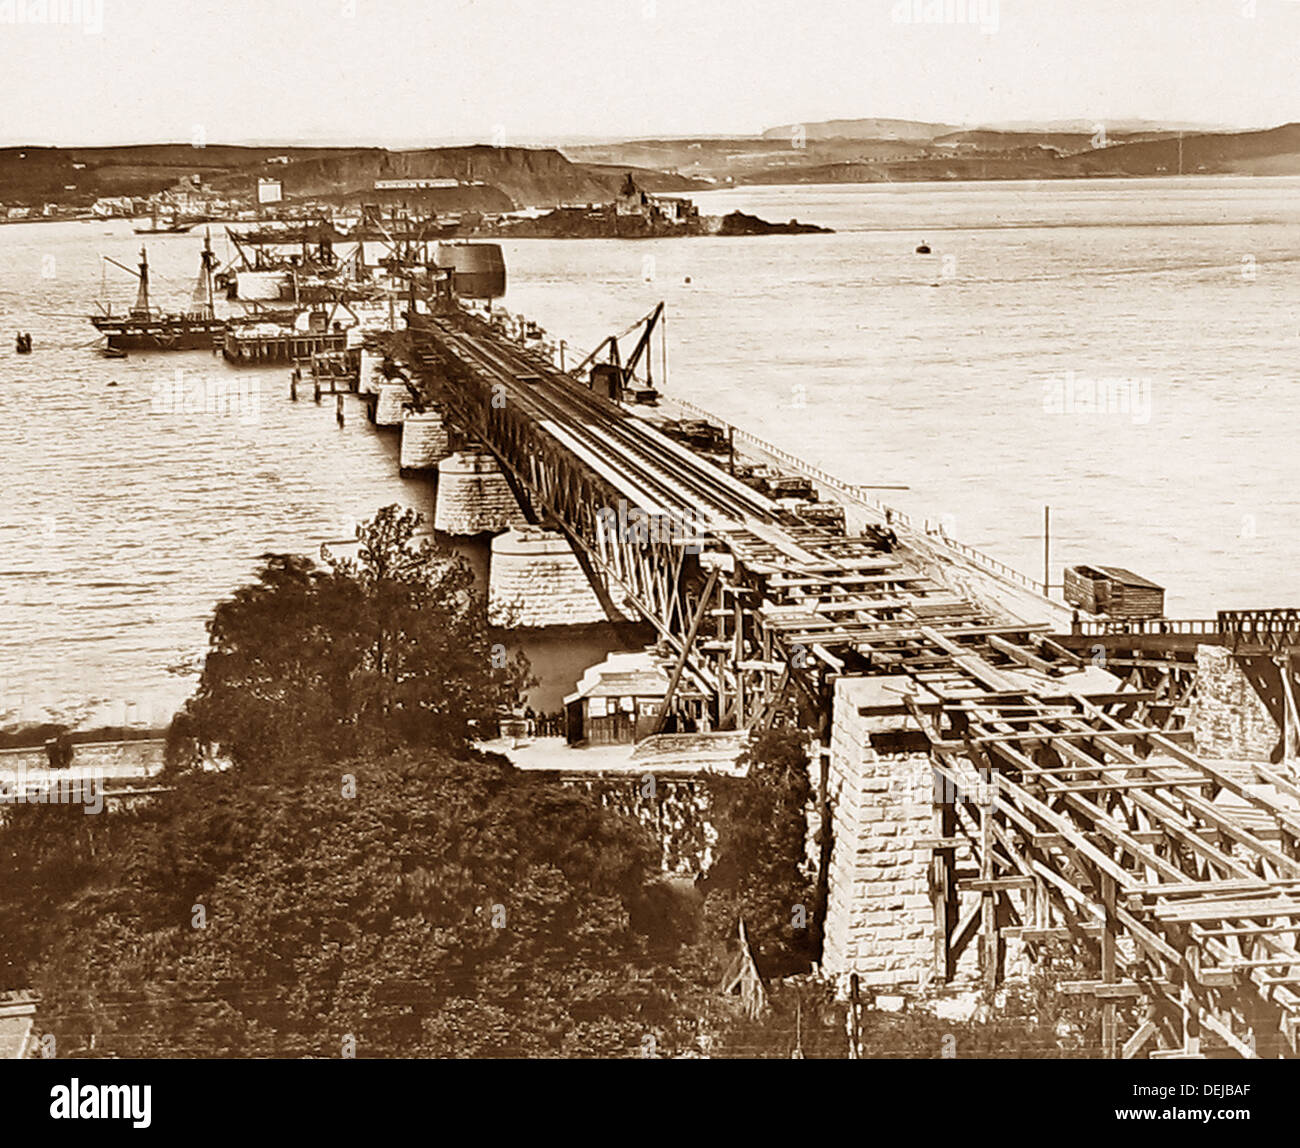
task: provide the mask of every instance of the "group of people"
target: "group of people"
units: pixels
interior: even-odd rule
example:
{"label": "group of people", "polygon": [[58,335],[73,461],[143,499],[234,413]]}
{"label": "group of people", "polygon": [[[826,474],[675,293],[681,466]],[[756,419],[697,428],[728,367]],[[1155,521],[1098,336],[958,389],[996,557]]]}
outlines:
{"label": "group of people", "polygon": [[32,349],[32,337],[30,333],[16,332],[15,345],[16,352],[21,354],[30,353]]}
{"label": "group of people", "polygon": [[563,709],[550,713],[538,713],[530,706],[525,708],[524,717],[526,728],[526,736],[533,737],[564,736],[566,732],[565,715]]}

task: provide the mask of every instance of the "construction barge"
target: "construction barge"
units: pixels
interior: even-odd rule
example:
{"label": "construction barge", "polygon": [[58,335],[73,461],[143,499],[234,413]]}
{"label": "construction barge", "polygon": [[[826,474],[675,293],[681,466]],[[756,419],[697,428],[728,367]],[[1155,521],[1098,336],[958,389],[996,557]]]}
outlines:
{"label": "construction barge", "polygon": [[282,328],[267,324],[253,324],[246,326],[228,325],[224,330],[220,347],[221,353],[227,361],[237,365],[267,365],[308,361],[321,353],[345,351],[348,346],[349,335],[347,330],[302,331]]}

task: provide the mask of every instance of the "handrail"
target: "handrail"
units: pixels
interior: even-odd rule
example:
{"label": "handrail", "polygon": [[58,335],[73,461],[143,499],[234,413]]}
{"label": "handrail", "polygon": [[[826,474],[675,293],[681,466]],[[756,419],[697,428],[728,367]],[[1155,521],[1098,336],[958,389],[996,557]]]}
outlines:
{"label": "handrail", "polygon": [[851,484],[781,448],[732,424],[692,402],[675,396],[665,396],[671,402],[685,411],[723,426],[734,439],[749,443],[812,478],[871,508],[890,522],[924,534],[930,539],[960,554],[996,576],[1012,582],[1041,596],[1045,596],[1042,584],[1010,566],[968,545],[950,538],[940,529],[933,529],[928,519],[920,528],[912,517],[866,493],[868,488]]}
{"label": "handrail", "polygon": [[1158,618],[1120,619],[1082,620],[1074,624],[1076,633],[1086,636],[1104,636],[1112,634],[1159,634],[1216,635],[1224,633],[1217,618],[1178,619]]}

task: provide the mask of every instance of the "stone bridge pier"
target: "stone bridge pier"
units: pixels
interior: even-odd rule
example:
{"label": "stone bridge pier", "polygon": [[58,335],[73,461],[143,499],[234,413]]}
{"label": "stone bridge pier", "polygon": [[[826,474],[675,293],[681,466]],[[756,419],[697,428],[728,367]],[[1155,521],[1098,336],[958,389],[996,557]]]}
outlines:
{"label": "stone bridge pier", "polygon": [[456,536],[493,535],[489,571],[488,614],[491,625],[526,628],[592,624],[609,620],[568,539],[560,531],[529,524],[510,485],[492,454],[480,450],[466,449],[447,454],[437,463],[438,479],[433,527],[440,532]]}

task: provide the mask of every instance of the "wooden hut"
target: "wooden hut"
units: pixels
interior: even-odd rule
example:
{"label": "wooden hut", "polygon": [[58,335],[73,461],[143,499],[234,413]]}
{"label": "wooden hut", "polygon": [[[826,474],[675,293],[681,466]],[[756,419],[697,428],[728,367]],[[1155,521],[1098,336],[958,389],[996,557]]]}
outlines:
{"label": "wooden hut", "polygon": [[1067,603],[1089,613],[1119,618],[1141,619],[1163,617],[1165,588],[1124,568],[1105,566],[1074,566],[1066,569],[1064,575],[1064,596]]}
{"label": "wooden hut", "polygon": [[667,686],[667,678],[656,662],[646,653],[613,653],[603,662],[589,668],[578,683],[576,691],[565,698],[567,738],[570,744],[582,742],[592,745],[625,744],[634,743],[655,732]]}

